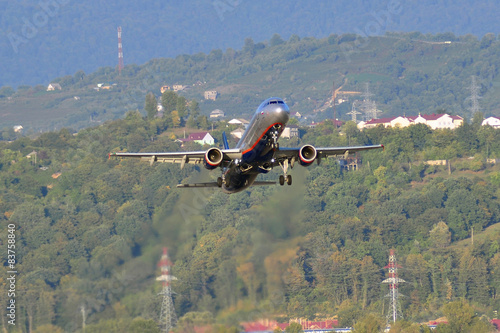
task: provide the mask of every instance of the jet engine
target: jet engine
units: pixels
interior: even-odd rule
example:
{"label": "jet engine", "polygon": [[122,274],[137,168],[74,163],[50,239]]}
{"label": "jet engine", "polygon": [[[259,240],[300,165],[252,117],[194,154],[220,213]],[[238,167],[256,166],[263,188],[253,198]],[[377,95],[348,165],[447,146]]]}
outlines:
{"label": "jet engine", "polygon": [[216,168],[220,165],[223,160],[223,154],[221,150],[217,148],[211,148],[205,153],[204,164],[205,168],[211,170]]}
{"label": "jet engine", "polygon": [[317,156],[317,152],[315,148],[311,145],[305,145],[299,149],[299,163],[303,166],[309,166],[315,160]]}

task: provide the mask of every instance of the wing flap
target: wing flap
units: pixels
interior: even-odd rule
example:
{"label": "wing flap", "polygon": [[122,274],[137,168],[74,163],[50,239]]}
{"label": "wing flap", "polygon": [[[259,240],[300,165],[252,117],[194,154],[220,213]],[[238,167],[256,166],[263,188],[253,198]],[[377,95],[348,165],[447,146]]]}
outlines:
{"label": "wing flap", "polygon": [[276,185],[276,182],[272,181],[254,181],[252,184],[252,186],[263,186]]}
{"label": "wing flap", "polygon": [[198,188],[215,187],[219,187],[217,183],[218,182],[207,182],[205,183],[201,183],[183,184],[179,184],[178,183],[177,188]]}
{"label": "wing flap", "polygon": [[[317,153],[319,158],[331,156],[339,156],[366,150],[385,148],[381,144],[379,145],[358,146],[346,147],[330,147],[316,148]],[[294,158],[292,157],[298,158],[300,148],[280,148],[276,151],[275,158],[279,159],[286,158]]]}
{"label": "wing flap", "polygon": [[[203,163],[205,157],[206,151],[193,151],[191,152],[174,152],[140,153],[128,153],[122,152],[110,153],[108,157],[135,158],[142,160],[140,161],[145,161],[151,164],[155,162],[162,163],[180,163],[182,168],[186,164],[198,164]],[[241,158],[242,154],[240,149],[225,149],[221,150],[224,155],[224,160],[230,161],[237,158]]]}

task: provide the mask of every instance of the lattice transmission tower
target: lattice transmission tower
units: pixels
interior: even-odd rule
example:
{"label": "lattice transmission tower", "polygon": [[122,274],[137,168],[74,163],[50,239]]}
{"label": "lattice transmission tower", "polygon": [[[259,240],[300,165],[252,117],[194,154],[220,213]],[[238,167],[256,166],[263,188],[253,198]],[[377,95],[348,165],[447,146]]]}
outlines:
{"label": "lattice transmission tower", "polygon": [[120,25],[117,29],[118,35],[118,65],[119,75],[121,75],[121,72],[124,67],[123,59],[122,40],[122,29]]}
{"label": "lattice transmission tower", "polygon": [[158,294],[162,296],[162,304],[161,309],[159,326],[161,331],[167,333],[176,326],[177,319],[173,302],[172,297],[171,281],[178,279],[171,275],[171,268],[172,264],[170,260],[168,255],[168,251],[165,246],[163,249],[163,254],[160,261],[158,265],[161,270],[161,275],[155,279],[158,281],[161,281],[163,287],[161,292]]}
{"label": "lattice transmission tower", "polygon": [[476,78],[475,76],[471,76],[471,84],[468,89],[469,91],[470,89],[471,95],[465,100],[470,100],[471,106],[469,107],[470,113],[471,118],[473,118],[476,113],[480,111],[479,100],[482,97],[479,95],[480,87],[476,82]]}
{"label": "lattice transmission tower", "polygon": [[398,273],[397,271],[400,267],[397,263],[394,249],[390,249],[389,264],[383,268],[388,268],[388,275],[389,277],[381,282],[389,284],[389,294],[385,296],[389,298],[389,309],[387,315],[387,324],[391,323],[403,318],[399,298],[401,295],[398,290],[399,283],[407,282],[398,277]]}
{"label": "lattice transmission tower", "polygon": [[357,102],[358,101],[354,101],[352,104],[352,110],[346,114],[351,115],[351,120],[355,123],[357,123],[357,115],[361,115],[361,113],[356,110]]}
{"label": "lattice transmission tower", "polygon": [[363,94],[362,93],[363,100],[361,104],[361,107],[365,115],[366,120],[377,119],[378,119],[378,115],[381,111],[377,109],[376,104],[370,97],[374,95],[370,91],[369,81],[365,85],[365,90]]}

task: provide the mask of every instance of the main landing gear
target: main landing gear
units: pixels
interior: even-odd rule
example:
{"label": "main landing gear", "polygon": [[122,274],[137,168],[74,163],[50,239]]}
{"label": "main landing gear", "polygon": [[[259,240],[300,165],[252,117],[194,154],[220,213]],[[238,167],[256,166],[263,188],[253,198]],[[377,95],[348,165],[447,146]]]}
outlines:
{"label": "main landing gear", "polygon": [[285,183],[285,179],[286,179],[286,183],[289,185],[293,184],[292,183],[292,177],[291,175],[287,175],[286,177],[284,175],[280,175],[279,180],[280,185],[283,186]]}
{"label": "main landing gear", "polygon": [[280,165],[282,169],[284,174],[282,175],[280,175],[279,180],[280,185],[282,186],[285,184],[285,180],[288,185],[291,185],[292,183],[292,176],[287,174],[289,163],[288,159],[286,159],[281,163],[280,161],[279,165]]}

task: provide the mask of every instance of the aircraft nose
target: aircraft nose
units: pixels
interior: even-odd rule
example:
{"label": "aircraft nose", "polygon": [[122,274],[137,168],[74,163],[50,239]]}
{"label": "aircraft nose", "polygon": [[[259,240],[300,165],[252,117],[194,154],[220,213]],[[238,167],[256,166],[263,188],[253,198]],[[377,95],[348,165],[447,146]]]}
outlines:
{"label": "aircraft nose", "polygon": [[285,114],[289,115],[290,113],[289,107],[285,104],[284,103],[282,104],[277,104],[273,109],[274,112],[278,114]]}

